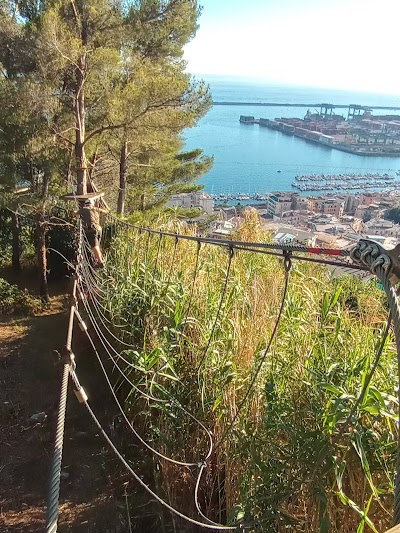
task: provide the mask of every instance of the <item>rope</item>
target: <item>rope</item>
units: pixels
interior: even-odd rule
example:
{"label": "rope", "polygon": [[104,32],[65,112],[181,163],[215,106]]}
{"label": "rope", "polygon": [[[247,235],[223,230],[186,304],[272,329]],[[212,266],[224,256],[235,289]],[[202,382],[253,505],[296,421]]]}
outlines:
{"label": "rope", "polygon": [[215,447],[215,451],[219,448],[226,439],[236,421],[240,415],[241,411],[249,396],[257,380],[272,344],[276,336],[279,327],[283,312],[287,294],[289,281],[289,276],[292,265],[290,254],[286,254],[284,266],[285,270],[285,277],[284,286],[281,303],[275,323],[275,324],[268,343],[264,351],[255,373],[238,408],[236,413],[232,420]]}
{"label": "rope", "polygon": [[391,327],[392,319],[391,313],[389,313],[385,329],[381,339],[379,345],[375,358],[374,362],[370,371],[366,378],[360,394],[357,399],[354,405],[345,421],[342,426],[343,430],[338,433],[340,434],[343,432],[345,427],[349,424],[356,411],[364,399],[365,394],[368,388],[374,374],[379,364],[380,359]]}
{"label": "rope", "polygon": [[[236,412],[236,413],[230,423],[213,449],[213,455],[218,450],[225,441],[240,415],[243,408],[258,378],[266,358],[277,333],[282,316],[287,294],[290,270],[292,265],[290,254],[286,254],[285,259],[285,280],[281,303],[273,330],[268,343],[264,351],[256,371]],[[207,460],[202,465],[196,482],[195,491],[195,503],[198,511],[202,518],[208,521],[208,523],[214,524],[201,510],[199,499],[199,494],[201,479],[207,465]]]}
{"label": "rope", "polygon": [[197,248],[196,257],[191,288],[190,294],[187,307],[185,313],[185,321],[183,325],[182,333],[184,334],[186,328],[189,312],[191,309],[192,302],[193,298],[195,285],[197,277],[198,272],[199,260],[201,245],[200,241],[197,244]]}
{"label": "rope", "polygon": [[[146,442],[135,429],[125,413],[112,385],[109,377],[100,356],[88,331],[85,329],[86,334],[92,346],[104,375],[109,388],[121,414],[129,428],[138,440],[154,454],[167,461],[177,465],[189,467],[197,466],[199,462],[189,462],[179,461],[165,455],[155,449]],[[207,458],[210,456],[213,444],[211,436],[204,426],[202,426],[206,431],[210,441],[209,450],[207,454]],[[148,398],[150,399],[159,400],[155,398]]]}
{"label": "rope", "polygon": [[[114,391],[97,349],[86,327],[82,327],[88,337],[94,351],[105,376],[107,382],[115,400],[127,424],[138,439],[151,451],[162,458],[173,463],[184,466],[198,466],[199,462],[194,463],[180,462],[172,459],[158,452],[145,442],[134,428],[127,418],[117,397]],[[170,392],[162,389],[170,398],[170,399],[181,411],[187,415],[201,427],[205,432],[209,440],[209,448],[205,460],[209,458],[212,452],[213,444],[211,433],[207,429],[199,420],[182,406]],[[130,380],[114,361],[114,359],[103,342],[101,341],[107,353],[122,376],[131,386],[135,390],[143,397],[149,400],[160,402],[167,402],[167,400],[155,397],[147,394],[142,391]],[[92,314],[87,300],[82,293],[82,300],[85,308],[88,314],[92,324],[100,339],[100,335],[106,340]],[[141,371],[120,355],[119,356],[127,365]],[[84,325],[79,314],[77,314],[78,320]],[[112,345],[107,342],[112,349]],[[115,349],[114,352],[118,355]]]}

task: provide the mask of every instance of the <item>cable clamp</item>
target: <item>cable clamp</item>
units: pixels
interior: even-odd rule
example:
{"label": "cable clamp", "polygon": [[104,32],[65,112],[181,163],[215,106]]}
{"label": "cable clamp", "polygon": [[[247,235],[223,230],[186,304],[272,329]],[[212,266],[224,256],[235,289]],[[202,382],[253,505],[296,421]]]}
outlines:
{"label": "cable clamp", "polygon": [[71,352],[70,355],[70,363],[71,371],[74,372],[75,372],[76,368],[76,362],[74,353]]}
{"label": "cable clamp", "polygon": [[75,395],[79,403],[86,403],[88,399],[88,397],[83,387],[81,387],[77,390],[74,390]]}
{"label": "cable clamp", "polygon": [[75,356],[71,349],[66,346],[65,345],[65,349],[64,354],[61,360],[62,363],[64,364],[68,364],[72,367],[71,368],[75,369],[76,365],[75,360]]}
{"label": "cable clamp", "polygon": [[75,310],[75,314],[78,320],[78,325],[82,332],[86,332],[88,330],[87,326],[85,322],[82,318],[80,314],[76,308]]}
{"label": "cable clamp", "polygon": [[287,249],[284,249],[283,252],[284,260],[284,264],[285,272],[288,274],[292,266],[292,261],[291,257],[292,255],[292,251]]}
{"label": "cable clamp", "polygon": [[357,245],[350,252],[350,256],[354,262],[367,266],[372,273],[376,274],[377,268],[382,267],[390,282],[393,285],[397,284],[400,280],[400,243],[393,250],[387,250],[378,243],[372,240],[366,239],[361,239]]}

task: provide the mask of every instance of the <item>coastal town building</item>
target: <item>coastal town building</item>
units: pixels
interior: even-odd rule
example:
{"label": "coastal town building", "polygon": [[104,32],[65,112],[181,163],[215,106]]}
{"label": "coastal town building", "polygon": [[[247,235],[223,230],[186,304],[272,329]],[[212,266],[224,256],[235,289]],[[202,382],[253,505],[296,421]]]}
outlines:
{"label": "coastal town building", "polygon": [[366,221],[374,217],[380,217],[383,213],[383,208],[378,204],[373,203],[366,205],[362,204],[358,206],[355,212],[355,218],[361,220]]}
{"label": "coastal town building", "polygon": [[266,207],[268,214],[272,217],[276,216],[280,217],[286,212],[291,211],[295,203],[296,193],[290,193],[274,192],[269,194],[266,203]]}
{"label": "coastal town building", "polygon": [[352,194],[345,194],[340,196],[344,201],[344,213],[351,215],[354,215],[357,208],[360,203],[360,199],[359,199],[358,195]]}
{"label": "coastal town building", "polygon": [[365,224],[365,231],[368,235],[373,236],[392,237],[398,239],[400,238],[400,225],[387,220],[377,219],[372,219]]}
{"label": "coastal town building", "polygon": [[[294,192],[274,192],[257,199],[260,203],[255,205],[266,230],[271,232],[273,241],[279,244],[299,243],[311,246],[348,250],[362,238],[369,238],[381,243],[388,249],[393,248],[400,240],[400,225],[384,219],[386,211],[400,205],[400,189],[382,192],[367,191],[358,193],[354,192],[332,193],[316,196],[307,196]],[[220,207],[221,223],[215,225],[212,235],[219,238],[227,238],[240,224],[240,215],[243,205]],[[355,273],[344,266],[342,273]],[[363,276],[363,272],[355,274]],[[367,273],[366,280],[371,275]]]}
{"label": "coastal town building", "polygon": [[342,216],[344,212],[345,201],[342,197],[322,196],[318,196],[314,197],[308,197],[308,207],[309,211],[316,213],[322,213],[332,215],[338,217]]}
{"label": "coastal town building", "polygon": [[167,207],[197,208],[202,210],[211,216],[214,212],[214,200],[211,195],[205,192],[201,191],[197,191],[192,193],[184,193],[173,195],[167,204]]}

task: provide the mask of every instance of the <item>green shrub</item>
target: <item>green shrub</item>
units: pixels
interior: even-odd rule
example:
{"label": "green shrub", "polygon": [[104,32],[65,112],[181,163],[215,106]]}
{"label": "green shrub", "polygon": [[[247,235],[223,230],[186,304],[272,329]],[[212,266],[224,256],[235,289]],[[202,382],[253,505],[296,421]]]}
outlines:
{"label": "green shrub", "polygon": [[4,279],[0,277],[0,314],[32,314],[40,309],[42,304],[38,299],[29,294],[28,290],[21,290],[15,285],[10,284]]}

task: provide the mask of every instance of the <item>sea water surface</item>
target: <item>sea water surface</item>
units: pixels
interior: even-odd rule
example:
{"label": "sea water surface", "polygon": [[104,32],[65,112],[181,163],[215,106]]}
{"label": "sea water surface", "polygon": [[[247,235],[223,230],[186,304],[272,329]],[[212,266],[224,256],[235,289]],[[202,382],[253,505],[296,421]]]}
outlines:
{"label": "sea water surface", "polygon": [[[362,156],[350,154],[319,145],[256,125],[244,125],[239,122],[240,115],[251,115],[258,118],[295,117],[303,118],[308,108],[287,107],[237,106],[215,105],[199,122],[197,126],[184,132],[185,149],[201,148],[205,154],[214,156],[214,165],[211,171],[200,179],[208,193],[258,193],[262,194],[273,191],[289,191],[296,175],[320,174],[333,174],[378,172],[394,174],[400,169],[400,158],[374,157]],[[258,82],[250,82],[214,77],[204,78],[209,83],[214,101],[308,103],[355,104],[370,106],[400,106],[400,95],[394,96],[311,88],[269,85]],[[400,114],[400,111],[389,111],[375,110],[374,114]],[[347,117],[347,109],[336,109],[336,113]]]}

